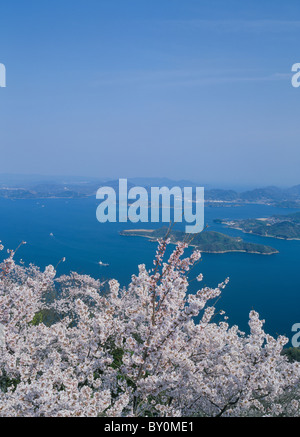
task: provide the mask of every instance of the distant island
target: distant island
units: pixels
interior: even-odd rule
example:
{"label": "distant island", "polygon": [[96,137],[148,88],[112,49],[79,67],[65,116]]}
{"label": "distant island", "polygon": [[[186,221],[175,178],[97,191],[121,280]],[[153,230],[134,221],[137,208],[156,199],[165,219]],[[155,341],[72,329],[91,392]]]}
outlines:
{"label": "distant island", "polygon": [[[203,231],[202,233],[196,234],[195,233],[192,239],[192,234],[187,234],[184,232],[176,230],[172,230],[169,235],[172,244],[184,241],[188,241],[189,246],[195,247],[202,252],[209,253],[214,253],[243,252],[256,254],[269,255],[279,253],[276,249],[264,245],[245,242],[240,238],[231,237],[224,234],[212,231]],[[166,226],[156,230],[136,229],[120,231],[120,235],[126,236],[143,237],[153,241],[155,241],[166,236],[167,230]]]}
{"label": "distant island", "polygon": [[232,206],[237,206],[243,204],[262,204],[284,208],[300,208],[300,185],[297,185],[290,188],[281,188],[273,186],[261,188],[245,191],[240,193],[233,190],[215,189],[205,190],[205,200],[207,205],[216,207],[229,205]]}
{"label": "distant island", "polygon": [[[98,189],[102,186],[107,186],[116,189],[118,188],[119,181],[117,180],[86,177],[87,178],[63,177],[52,177],[12,175],[0,175],[0,198],[15,199],[63,198],[64,199],[74,199],[91,197],[95,196]],[[262,204],[286,208],[300,208],[300,184],[290,188],[269,187],[259,188],[242,192],[229,189],[206,188],[204,184],[205,190],[205,205],[211,207],[229,207],[238,206],[246,204]],[[128,189],[137,186],[145,187],[150,196],[151,187],[155,186],[171,188],[177,186],[181,188],[188,187],[204,186],[201,184],[186,180],[172,180],[165,178],[128,178]]]}
{"label": "distant island", "polygon": [[220,223],[234,229],[242,230],[243,232],[257,235],[267,237],[290,240],[300,240],[300,212],[287,215],[275,215],[268,218],[249,219],[237,220],[229,220],[217,219],[213,221],[216,223]]}

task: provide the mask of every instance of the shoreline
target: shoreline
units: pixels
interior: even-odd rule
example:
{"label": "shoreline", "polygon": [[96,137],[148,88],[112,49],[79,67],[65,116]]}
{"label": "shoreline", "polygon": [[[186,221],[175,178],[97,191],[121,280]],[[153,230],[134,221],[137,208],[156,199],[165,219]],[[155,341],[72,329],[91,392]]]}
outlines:
{"label": "shoreline", "polygon": [[[277,251],[267,253],[254,251],[240,250],[239,249],[233,250],[227,249],[229,250],[219,251],[213,251],[203,250],[199,249],[199,246],[191,244],[188,244],[188,247],[193,247],[196,249],[200,250],[201,253],[214,254],[236,253],[244,253],[262,255],[274,255],[279,253],[278,249]],[[149,235],[143,235],[135,234],[132,232],[137,232],[137,230],[127,230],[119,232],[121,236],[138,237],[145,238],[152,242],[156,242],[159,240],[156,238],[152,237]],[[170,244],[176,245],[181,242],[179,241],[170,241]],[[150,234],[154,232],[156,230],[146,230],[146,232],[150,233]],[[142,233],[142,230],[138,230],[141,231]]]}
{"label": "shoreline", "polygon": [[268,238],[272,238],[287,241],[300,241],[300,238],[288,238],[280,237],[272,235],[265,235],[259,234],[252,232],[248,232],[241,228],[228,225],[224,222],[223,224],[228,228],[238,230],[244,233],[245,234],[254,235],[256,236]]}

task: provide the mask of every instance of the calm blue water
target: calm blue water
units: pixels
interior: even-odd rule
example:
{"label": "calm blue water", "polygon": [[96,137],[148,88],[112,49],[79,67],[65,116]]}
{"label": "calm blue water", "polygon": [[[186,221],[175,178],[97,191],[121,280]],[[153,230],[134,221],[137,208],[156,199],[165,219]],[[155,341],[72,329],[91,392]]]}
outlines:
{"label": "calm blue water", "polygon": [[[119,236],[119,231],[123,229],[138,228],[133,224],[99,224],[96,219],[97,200],[92,199],[64,200],[60,199],[36,200],[12,200],[0,199],[0,238],[7,248],[15,248],[22,240],[26,240],[28,244],[20,249],[17,256],[27,263],[32,262],[42,267],[48,264],[56,265],[64,255],[68,260],[59,266],[58,273],[67,273],[72,270],[99,278],[117,278],[122,285],[127,285],[132,274],[137,272],[137,265],[145,262],[150,269],[156,245],[142,238]],[[300,241],[287,241],[248,235],[213,223],[213,218],[236,218],[265,217],[275,214],[287,214],[296,210],[282,209],[259,205],[237,207],[205,208],[205,220],[211,230],[222,231],[234,236],[242,236],[245,240],[269,245],[281,251],[278,255],[267,256],[242,253],[216,254],[203,254],[201,262],[192,274],[204,273],[204,285],[215,286],[229,276],[230,282],[218,304],[218,308],[225,310],[232,324],[238,324],[242,330],[247,330],[248,313],[252,308],[258,311],[266,321],[266,330],[273,335],[284,334],[291,338],[291,326],[300,321],[299,307],[300,303],[300,270],[298,266],[300,258]],[[109,263],[109,267],[99,267],[98,261]],[[142,228],[152,228],[153,224],[141,224]],[[54,237],[50,237],[50,233],[54,233]],[[193,287],[197,284],[194,280]]]}

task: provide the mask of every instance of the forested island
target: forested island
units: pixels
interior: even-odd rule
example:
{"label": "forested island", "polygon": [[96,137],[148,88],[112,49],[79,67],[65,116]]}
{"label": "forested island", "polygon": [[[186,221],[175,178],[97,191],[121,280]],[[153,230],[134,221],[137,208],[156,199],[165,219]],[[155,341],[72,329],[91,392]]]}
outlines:
{"label": "forested island", "polygon": [[221,223],[231,228],[241,230],[244,232],[266,237],[270,237],[289,240],[296,240],[300,239],[300,212],[287,215],[275,215],[268,218],[247,219],[239,220],[227,220],[219,219],[215,220],[215,223]]}
{"label": "forested island", "polygon": [[[233,237],[220,233],[206,230],[197,234],[188,234],[184,232],[172,229],[168,235],[171,243],[175,244],[179,242],[187,242],[188,245],[200,250],[201,252],[210,253],[242,252],[269,255],[279,253],[276,249],[264,245],[245,242],[240,237]],[[166,236],[168,230],[165,226],[156,230],[134,229],[121,231],[120,234],[124,236],[130,236],[143,237],[153,241],[155,241]]]}

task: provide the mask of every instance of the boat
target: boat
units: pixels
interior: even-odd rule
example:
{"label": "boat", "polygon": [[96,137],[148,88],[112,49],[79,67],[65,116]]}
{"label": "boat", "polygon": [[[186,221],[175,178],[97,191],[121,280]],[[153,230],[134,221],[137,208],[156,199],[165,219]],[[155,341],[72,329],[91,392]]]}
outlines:
{"label": "boat", "polygon": [[106,267],[110,265],[108,263],[104,263],[101,261],[99,261],[98,264],[103,267]]}

